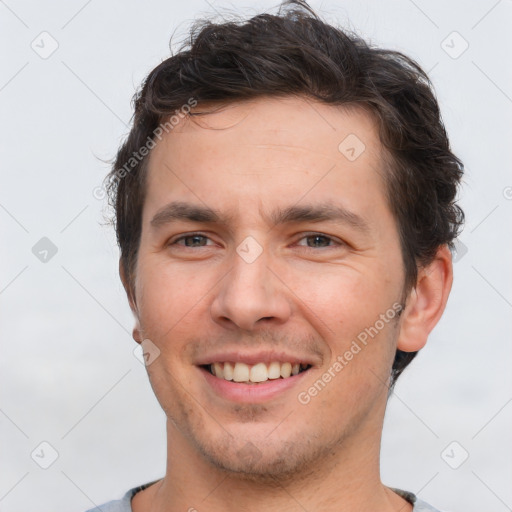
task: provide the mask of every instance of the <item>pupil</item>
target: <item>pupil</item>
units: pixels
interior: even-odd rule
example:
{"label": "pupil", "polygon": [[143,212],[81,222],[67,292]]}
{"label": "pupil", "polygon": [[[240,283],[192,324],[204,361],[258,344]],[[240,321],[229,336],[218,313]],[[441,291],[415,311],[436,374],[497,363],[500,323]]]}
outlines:
{"label": "pupil", "polygon": [[324,246],[322,247],[328,246],[329,242],[329,241],[326,236],[316,235],[310,237],[309,240],[313,240],[314,241],[310,244],[307,245],[318,247],[316,246]]}
{"label": "pupil", "polygon": [[200,242],[204,242],[204,237],[200,235],[194,235],[196,236],[191,236],[186,238],[185,241],[185,245],[188,246],[202,246],[205,244]]}

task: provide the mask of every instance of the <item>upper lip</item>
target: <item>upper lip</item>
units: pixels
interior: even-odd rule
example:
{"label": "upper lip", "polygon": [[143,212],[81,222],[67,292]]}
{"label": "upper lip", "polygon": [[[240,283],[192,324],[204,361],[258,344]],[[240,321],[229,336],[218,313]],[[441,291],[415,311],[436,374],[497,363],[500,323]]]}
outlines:
{"label": "upper lip", "polygon": [[233,362],[233,363],[240,362],[249,365],[254,365],[261,362],[268,364],[275,361],[282,363],[288,362],[294,364],[307,364],[313,366],[318,365],[318,358],[310,355],[305,355],[289,354],[285,352],[275,351],[244,352],[240,350],[226,350],[226,351],[203,355],[194,363],[199,366],[216,363]]}

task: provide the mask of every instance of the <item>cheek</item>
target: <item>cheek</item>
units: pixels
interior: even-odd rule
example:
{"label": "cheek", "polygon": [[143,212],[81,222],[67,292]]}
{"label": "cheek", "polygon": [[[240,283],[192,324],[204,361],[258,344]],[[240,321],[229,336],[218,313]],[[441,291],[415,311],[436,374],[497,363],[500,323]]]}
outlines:
{"label": "cheek", "polygon": [[213,287],[214,280],[210,285],[204,272],[199,271],[189,272],[185,269],[161,261],[161,258],[153,258],[149,255],[142,258],[139,262],[137,273],[138,280],[141,284],[137,296],[137,303],[139,311],[141,326],[148,337],[153,336],[157,341],[170,336],[178,340],[180,338],[175,334],[184,330],[193,320],[195,308],[200,308],[201,301],[207,294],[208,290]]}
{"label": "cheek", "polygon": [[399,276],[393,276],[378,264],[369,267],[366,263],[350,265],[323,266],[295,269],[291,272],[287,272],[287,281],[294,284],[290,287],[299,299],[295,301],[301,310],[300,314],[306,316],[310,321],[322,334],[326,332],[327,339],[334,336],[345,343],[348,338],[356,336],[362,330],[374,324],[382,314],[386,313],[400,297],[401,284]]}
{"label": "cheek", "polygon": [[336,375],[328,386],[328,390],[317,403],[320,408],[324,408],[323,402],[336,404],[338,400],[350,410],[356,410],[360,403],[373,401],[384,388],[396,349],[397,326],[396,305],[399,297],[400,283],[398,277],[385,276],[383,269],[377,265],[370,272],[367,266],[364,273],[353,268],[338,267],[326,273],[309,271],[300,273],[301,278],[294,290],[304,303],[300,312],[324,339],[330,350],[330,359],[322,369],[322,373],[332,372],[325,377],[331,380],[332,374]]}

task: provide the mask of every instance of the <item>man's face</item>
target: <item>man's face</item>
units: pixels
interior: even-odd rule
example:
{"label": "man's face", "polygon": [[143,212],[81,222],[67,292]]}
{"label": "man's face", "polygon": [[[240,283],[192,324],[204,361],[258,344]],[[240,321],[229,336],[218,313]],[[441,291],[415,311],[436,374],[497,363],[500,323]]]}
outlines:
{"label": "man's face", "polygon": [[294,98],[265,98],[231,105],[217,112],[183,121],[153,148],[149,161],[142,231],[135,281],[135,309],[139,339],[149,339],[161,352],[148,367],[151,384],[167,416],[171,439],[189,453],[218,467],[255,476],[292,474],[343,450],[347,454],[379,439],[399,327],[397,308],[403,295],[404,273],[398,231],[385,196],[381,147],[374,122],[362,110],[349,110]]}

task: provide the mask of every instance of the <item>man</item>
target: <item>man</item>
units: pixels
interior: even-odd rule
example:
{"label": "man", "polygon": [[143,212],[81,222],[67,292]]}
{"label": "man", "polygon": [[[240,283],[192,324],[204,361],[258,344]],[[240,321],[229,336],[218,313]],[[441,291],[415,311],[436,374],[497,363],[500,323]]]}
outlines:
{"label": "man", "polygon": [[190,45],[152,70],[136,98],[133,128],[118,153],[109,180],[121,253],[120,272],[135,319],[134,339],[143,346],[150,383],[167,417],[167,472],[162,479],[129,491],[122,500],[101,506],[101,511],[218,511],[241,510],[379,512],[436,510],[409,493],[382,485],[379,472],[380,441],[387,399],[396,379],[423,346],[443,312],[452,284],[451,246],[464,218],[455,200],[463,164],[451,153],[437,104],[425,74],[413,61],[398,53],[369,47],[365,42],[321,21],[304,2],[288,2],[277,15],[262,14],[242,23],[205,24],[194,30]]}

